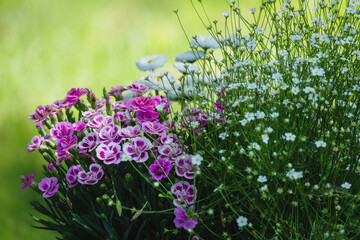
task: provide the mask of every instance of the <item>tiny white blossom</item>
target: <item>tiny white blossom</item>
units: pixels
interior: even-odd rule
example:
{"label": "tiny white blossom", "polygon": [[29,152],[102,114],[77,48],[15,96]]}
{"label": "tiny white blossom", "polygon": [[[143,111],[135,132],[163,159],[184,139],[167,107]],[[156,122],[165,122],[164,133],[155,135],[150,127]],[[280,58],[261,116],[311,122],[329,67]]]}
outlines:
{"label": "tiny white blossom", "polygon": [[192,163],[194,165],[200,166],[203,159],[204,158],[200,155],[198,154],[196,155],[195,155],[191,157]]}
{"label": "tiny white blossom", "polygon": [[269,136],[267,134],[263,134],[262,136],[261,134],[262,141],[266,144],[268,144]]}
{"label": "tiny white blossom", "polygon": [[262,183],[267,182],[267,177],[265,176],[260,175],[257,179],[258,182]]}
{"label": "tiny white blossom", "polygon": [[191,122],[190,123],[191,127],[194,128],[198,127],[200,124],[198,121],[193,121]]}
{"label": "tiny white blossom", "polygon": [[322,147],[324,147],[325,149],[326,145],[326,142],[325,142],[321,140],[317,141],[316,140],[315,144],[317,148]]}
{"label": "tiny white blossom", "polygon": [[220,138],[223,140],[230,135],[226,132],[224,132],[220,134],[219,137]]}
{"label": "tiny white blossom", "polygon": [[286,141],[293,141],[291,142],[295,141],[296,137],[297,136],[291,133],[285,133],[283,137]]}
{"label": "tiny white blossom", "polygon": [[224,11],[223,14],[223,16],[227,17],[226,18],[230,16],[230,12]]}
{"label": "tiny white blossom", "polygon": [[239,228],[243,227],[247,225],[248,219],[246,217],[240,216],[239,216],[236,221],[237,221],[238,226]]}
{"label": "tiny white blossom", "polygon": [[346,189],[350,189],[352,185],[350,183],[346,182],[344,182],[341,186],[341,187]]}
{"label": "tiny white blossom", "polygon": [[249,10],[249,14],[250,13],[254,14],[256,12],[256,8],[252,8]]}

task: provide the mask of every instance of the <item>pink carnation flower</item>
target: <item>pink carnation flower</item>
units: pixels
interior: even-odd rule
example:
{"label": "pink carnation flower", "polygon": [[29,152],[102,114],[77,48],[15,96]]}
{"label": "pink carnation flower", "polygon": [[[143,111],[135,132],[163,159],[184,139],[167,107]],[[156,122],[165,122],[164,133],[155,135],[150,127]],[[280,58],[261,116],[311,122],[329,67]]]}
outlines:
{"label": "pink carnation flower", "polygon": [[84,88],[71,88],[73,89],[69,90],[64,100],[65,102],[66,103],[70,105],[75,105],[77,103],[81,96],[88,94],[88,89]]}
{"label": "pink carnation flower", "polygon": [[20,176],[21,179],[24,179],[24,182],[22,184],[22,190],[26,189],[31,186],[36,175],[36,173],[32,173],[34,174],[27,175],[25,178],[25,180],[23,176]]}
{"label": "pink carnation flower", "polygon": [[50,178],[46,178],[42,179],[42,181],[38,184],[38,188],[42,191],[44,192],[43,195],[43,197],[48,198],[46,197],[51,197],[58,191],[59,185],[58,183],[57,185],[58,180],[56,177],[52,177]]}
{"label": "pink carnation flower", "polygon": [[185,230],[194,229],[198,222],[197,217],[198,219],[198,215],[197,213],[193,214],[189,213],[192,212],[193,206],[191,206],[188,211],[182,207],[179,207],[174,210],[175,217],[174,222],[176,227],[179,228],[184,228]]}
{"label": "pink carnation flower", "polygon": [[159,118],[159,114],[158,112],[150,111],[148,112],[138,112],[136,116],[138,120],[139,124],[141,124],[148,121],[154,123],[159,121],[158,116]]}
{"label": "pink carnation flower", "polygon": [[180,181],[172,186],[171,188],[171,192],[178,198],[173,201],[173,202],[175,206],[184,206],[188,204],[192,205],[196,197],[196,187],[195,189],[194,185],[190,185],[189,182],[185,181]]}
{"label": "pink carnation flower", "polygon": [[99,159],[104,161],[104,164],[108,164],[106,165],[112,164],[116,164],[120,163],[122,156],[123,153],[121,151],[120,145],[112,142],[107,145],[105,144],[100,144],[96,149],[96,154]]}
{"label": "pink carnation flower", "polygon": [[69,168],[67,173],[66,176],[67,181],[70,183],[69,187],[71,188],[77,185],[78,183],[78,175],[79,173],[82,169],[80,165],[74,165]]}
{"label": "pink carnation flower", "polygon": [[143,133],[143,131],[140,127],[136,125],[137,126],[131,127],[133,126],[129,126],[120,130],[120,136],[122,139],[122,140],[126,139],[130,139],[138,137]]}
{"label": "pink carnation flower", "polygon": [[149,172],[153,179],[158,180],[162,179],[167,177],[169,173],[172,168],[172,166],[171,162],[167,161],[162,160],[164,159],[158,158],[154,163],[150,165],[149,170]]}
{"label": "pink carnation flower", "polygon": [[181,157],[176,159],[175,162],[176,163],[175,168],[176,173],[179,177],[183,177],[182,176],[188,179],[193,179],[195,176],[195,172],[199,170],[200,170],[199,166],[195,165],[192,164],[192,160],[190,155],[187,155],[185,159],[181,158]]}
{"label": "pink carnation flower", "polygon": [[71,137],[74,131],[73,125],[71,123],[67,122],[58,122],[54,128],[50,130],[50,134],[55,141],[59,142],[62,138]]}
{"label": "pink carnation flower", "polygon": [[91,164],[89,168],[89,172],[80,171],[78,174],[78,181],[82,184],[94,185],[95,184],[103,177],[104,173],[100,165],[98,164]]}
{"label": "pink carnation flower", "polygon": [[98,143],[98,135],[95,133],[89,133],[83,138],[81,142],[79,142],[78,146],[81,150],[85,150],[89,152],[90,152],[95,149]]}
{"label": "pink carnation flower", "polygon": [[139,111],[146,112],[150,111],[154,111],[154,107],[152,102],[149,98],[145,97],[136,97],[132,102],[132,107],[138,110]]}
{"label": "pink carnation flower", "polygon": [[145,162],[149,157],[147,152],[146,151],[150,150],[153,146],[150,141],[149,139],[142,137],[137,137],[133,139],[131,143],[130,142],[126,142],[123,146],[123,152],[126,154],[130,155],[132,159],[133,160],[137,162]]}
{"label": "pink carnation flower", "polygon": [[31,152],[37,150],[39,150],[44,143],[45,145],[45,142],[50,141],[50,139],[51,137],[47,135],[47,136],[44,137],[40,135],[36,136],[34,136],[30,142],[29,142],[27,146],[26,151]]}
{"label": "pink carnation flower", "polygon": [[134,96],[137,97],[142,96],[143,93],[149,92],[151,91],[146,85],[142,84],[139,82],[132,82],[131,85],[129,85],[125,87],[127,90],[131,90],[132,91]]}
{"label": "pink carnation flower", "polygon": [[166,135],[166,130],[168,129],[166,125],[160,123],[144,122],[142,125],[143,129],[150,134],[161,135],[159,136]]}
{"label": "pink carnation flower", "polygon": [[119,126],[112,126],[108,125],[108,126],[103,127],[100,131],[98,135],[99,139],[99,142],[106,144],[107,144],[111,143],[109,142],[120,143],[121,139],[121,136],[119,135],[120,131],[121,130]]}

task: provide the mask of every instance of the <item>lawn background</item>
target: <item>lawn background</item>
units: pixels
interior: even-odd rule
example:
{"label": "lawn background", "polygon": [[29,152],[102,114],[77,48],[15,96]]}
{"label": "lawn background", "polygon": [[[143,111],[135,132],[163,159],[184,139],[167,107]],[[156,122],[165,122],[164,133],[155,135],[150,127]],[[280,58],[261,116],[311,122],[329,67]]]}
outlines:
{"label": "lawn background", "polygon": [[[176,7],[189,37],[195,34],[206,34],[206,30],[199,20],[189,0],[74,0],[0,0],[0,9],[0,146],[0,239],[6,240],[19,239],[54,239],[55,233],[35,229],[30,226],[34,223],[28,212],[34,213],[27,201],[39,197],[29,189],[22,191],[18,176],[37,172],[36,181],[42,180],[40,171],[43,160],[38,152],[29,153],[25,151],[26,145],[37,132],[33,123],[27,119],[29,115],[37,106],[49,104],[58,99],[63,99],[69,89],[76,87],[90,87],[100,96],[103,86],[108,88],[138,80],[145,73],[138,71],[134,62],[142,56],[154,54],[165,54],[168,60],[165,69],[175,72],[172,64],[177,54],[188,50],[187,40],[173,11]],[[211,19],[223,19],[222,11],[230,11],[225,0],[202,0]],[[250,2],[242,1],[240,5],[244,12],[258,5],[259,0]]]}

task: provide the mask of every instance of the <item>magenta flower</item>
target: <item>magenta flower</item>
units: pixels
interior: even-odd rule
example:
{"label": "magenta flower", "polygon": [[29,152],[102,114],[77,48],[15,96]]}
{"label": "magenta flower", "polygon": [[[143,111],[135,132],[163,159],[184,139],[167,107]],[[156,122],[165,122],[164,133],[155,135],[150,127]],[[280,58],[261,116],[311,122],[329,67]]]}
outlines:
{"label": "magenta flower", "polygon": [[78,182],[80,182],[82,184],[94,185],[95,184],[103,177],[104,173],[100,165],[98,164],[91,164],[89,168],[90,171],[88,172],[80,171],[78,174]]}
{"label": "magenta flower", "polygon": [[127,90],[127,88],[123,86],[114,86],[116,87],[111,87],[111,90],[107,93],[111,96],[115,97],[116,99],[120,99],[122,97],[122,93]]}
{"label": "magenta flower", "polygon": [[130,115],[128,110],[121,112],[117,112],[114,114],[114,118],[121,122],[123,122],[123,126],[127,126],[129,124],[133,121],[133,119]]}
{"label": "magenta flower", "polygon": [[50,134],[54,140],[58,142],[63,138],[71,137],[74,131],[73,125],[71,123],[67,122],[58,122],[54,128],[50,130]]}
{"label": "magenta flower", "polygon": [[154,123],[159,121],[158,116],[159,118],[159,114],[158,112],[150,111],[148,112],[138,112],[136,116],[138,120],[139,123],[141,124],[148,121]]}
{"label": "magenta flower", "polygon": [[164,145],[159,147],[158,150],[161,158],[168,161],[174,161],[179,157],[183,155],[184,153],[182,149],[178,144],[174,143],[170,145]]}
{"label": "magenta flower", "polygon": [[123,146],[123,152],[126,154],[130,155],[132,159],[133,160],[137,162],[145,162],[148,158],[149,157],[147,152],[146,151],[151,149],[153,146],[150,141],[149,139],[142,137],[137,137],[133,139],[131,143],[130,142],[126,142]]}
{"label": "magenta flower", "polygon": [[94,129],[93,130],[94,132],[99,133],[102,128],[109,125],[109,126],[114,127],[114,121],[112,116],[105,116],[101,114],[96,116],[87,123],[87,126]]}
{"label": "magenta flower", "polygon": [[50,139],[51,137],[47,135],[48,136],[43,137],[41,135],[35,136],[34,136],[30,142],[29,142],[27,146],[26,151],[31,152],[37,150],[39,150],[44,143],[51,140]]}
{"label": "magenta flower", "polygon": [[87,120],[91,120],[95,117],[102,114],[105,110],[106,109],[101,108],[100,109],[94,110],[93,109],[86,111],[82,113],[82,118],[80,119]]}
{"label": "magenta flower", "polygon": [[185,230],[194,229],[198,222],[197,217],[198,219],[198,214],[193,211],[193,206],[191,206],[188,211],[182,207],[179,207],[174,210],[175,219],[174,220],[175,226],[178,228],[184,228]]}
{"label": "magenta flower", "polygon": [[73,131],[76,132],[83,132],[86,126],[86,125],[83,121],[79,120],[81,121],[77,121],[76,123],[72,124],[73,128]]}
{"label": "magenta flower", "polygon": [[40,107],[39,105],[33,114],[32,112],[29,116],[29,119],[32,120],[37,121],[35,122],[40,122],[44,121],[48,117],[51,112],[54,112],[54,109],[49,105],[44,106],[40,105]]}
{"label": "magenta flower", "polygon": [[101,144],[96,148],[96,152],[97,156],[99,159],[104,161],[104,164],[108,164],[106,165],[113,164],[117,164],[121,162],[123,152],[122,154],[121,150],[120,145],[112,142],[107,145],[105,144]]}
{"label": "magenta flower", "polygon": [[70,109],[71,107],[71,105],[67,104],[64,99],[60,99],[62,100],[57,100],[52,103],[51,106],[55,111],[56,109],[56,112],[58,112],[64,108],[66,109]]}
{"label": "magenta flower", "polygon": [[131,85],[129,85],[125,87],[127,90],[131,90],[132,91],[134,96],[137,97],[142,96],[142,94],[147,92],[151,91],[146,85],[142,84],[139,82],[132,82]]}
{"label": "magenta flower", "polygon": [[168,129],[166,125],[160,123],[144,122],[142,125],[143,129],[150,134],[160,135],[161,136],[166,135],[166,130]]}
{"label": "magenta flower", "polygon": [[122,140],[126,139],[130,139],[135,138],[139,136],[143,133],[143,129],[142,131],[139,126],[135,125],[137,126],[131,127],[133,126],[129,126],[120,130],[120,136]]}
{"label": "magenta flower", "polygon": [[112,106],[114,110],[124,111],[128,110],[126,111],[133,112],[134,110],[133,106],[132,108],[132,103],[134,99],[132,98],[130,99],[126,99],[119,101],[115,102]]}
{"label": "magenta flower", "polygon": [[149,172],[153,179],[158,180],[162,179],[167,177],[169,173],[172,168],[172,166],[171,162],[167,161],[162,160],[164,159],[158,158],[154,163],[150,165],[149,170]]}
{"label": "magenta flower", "polygon": [[172,186],[171,188],[171,192],[178,198],[173,201],[173,202],[175,206],[179,207],[180,206],[184,206],[188,204],[193,204],[194,201],[196,197],[196,187],[195,189],[194,185],[190,185],[187,181],[180,181]]}
{"label": "magenta flower", "polygon": [[88,89],[84,88],[71,88],[73,89],[69,90],[64,100],[65,102],[66,103],[70,105],[75,105],[78,101],[81,96],[88,94]]}
{"label": "magenta flower", "polygon": [[192,164],[192,160],[190,155],[187,155],[185,159],[184,159],[181,157],[176,159],[175,161],[176,165],[175,166],[175,170],[178,176],[181,177],[183,176],[184,177],[188,179],[193,179],[195,176],[195,172],[199,170],[200,170],[199,166],[195,165]]}
{"label": "magenta flower", "polygon": [[145,97],[136,97],[132,102],[132,107],[138,110],[139,111],[143,112],[154,111],[154,107],[152,102],[149,98]]}
{"label": "magenta flower", "polygon": [[49,163],[48,165],[48,169],[51,171],[53,171],[55,169],[55,165],[54,167],[53,163]]}
{"label": "magenta flower", "polygon": [[66,160],[72,157],[72,153],[71,155],[68,151],[65,151],[57,150],[55,154],[57,156],[56,163],[58,165],[60,165],[64,159],[65,160]]}
{"label": "magenta flower", "polygon": [[[155,108],[159,106],[160,105],[162,105],[162,109],[168,111],[169,111],[169,103],[165,97],[161,96],[152,96],[151,99],[155,107]],[[171,102],[170,104],[172,104]]]}
{"label": "magenta flower", "polygon": [[98,136],[101,143],[108,144],[111,142],[118,143],[120,143],[121,139],[121,136],[119,135],[120,131],[121,130],[119,126],[113,126],[108,125],[108,126],[103,127],[100,131]]}
{"label": "magenta flower", "polygon": [[25,180],[23,176],[20,176],[21,179],[24,179],[24,182],[22,184],[22,190],[26,189],[31,186],[36,175],[36,173],[32,173],[34,174],[27,175],[25,178]]}
{"label": "magenta flower", "polygon": [[177,142],[177,136],[171,133],[163,136],[161,136],[155,141],[154,145],[158,147],[164,145],[172,145],[172,144]]}
{"label": "magenta flower", "polygon": [[67,151],[73,147],[77,147],[76,146],[77,137],[75,136],[68,136],[70,137],[63,138],[58,142],[57,149],[59,151]]}
{"label": "magenta flower", "polygon": [[52,177],[50,178],[46,178],[42,179],[40,183],[39,182],[38,187],[41,191],[45,192],[43,193],[43,197],[48,198],[46,197],[51,197],[58,191],[59,185],[58,183],[57,185],[58,180],[56,177]]}
{"label": "magenta flower", "polygon": [[78,175],[81,170],[82,172],[82,169],[80,165],[74,165],[69,168],[67,173],[66,176],[67,181],[70,183],[69,187],[71,188],[77,185],[78,183]]}
{"label": "magenta flower", "polygon": [[98,135],[95,133],[89,133],[83,138],[81,142],[79,142],[78,146],[81,150],[85,150],[89,152],[90,152],[94,149],[95,149],[98,143]]}

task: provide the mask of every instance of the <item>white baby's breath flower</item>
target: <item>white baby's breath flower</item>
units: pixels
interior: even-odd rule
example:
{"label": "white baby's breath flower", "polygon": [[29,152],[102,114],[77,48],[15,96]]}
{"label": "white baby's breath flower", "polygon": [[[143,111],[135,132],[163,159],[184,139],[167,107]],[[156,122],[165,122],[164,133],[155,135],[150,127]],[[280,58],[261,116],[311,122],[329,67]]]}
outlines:
{"label": "white baby's breath flower", "polygon": [[261,134],[262,141],[266,144],[268,144],[269,136],[267,134],[263,134],[262,136]]}
{"label": "white baby's breath flower", "polygon": [[326,146],[326,142],[322,141],[323,140],[319,140],[315,142],[315,144],[317,148],[321,147],[325,148]]}
{"label": "white baby's breath flower", "polygon": [[195,65],[190,63],[176,62],[174,63],[174,67],[182,73],[186,74],[195,73],[199,72],[199,70],[198,66]]}
{"label": "white baby's breath flower", "polygon": [[201,155],[197,154],[195,156],[194,154],[191,158],[193,166],[194,165],[200,166],[203,159],[203,157]]}
{"label": "white baby's breath flower", "polygon": [[248,219],[246,217],[240,216],[239,216],[236,221],[237,221],[238,227],[241,228],[247,225]]}
{"label": "white baby's breath flower", "polygon": [[267,177],[265,176],[260,175],[259,177],[258,175],[257,181],[261,183],[267,182]]}
{"label": "white baby's breath flower", "polygon": [[136,61],[136,64],[139,70],[144,71],[152,71],[163,66],[165,66],[164,65],[166,61],[166,57],[163,55],[148,55],[150,56],[145,56]]}
{"label": "white baby's breath flower", "polygon": [[296,135],[295,135],[291,133],[285,133],[283,136],[283,137],[286,141],[290,141],[294,142],[296,138]]}
{"label": "white baby's breath flower", "polygon": [[346,182],[344,182],[341,186],[341,187],[346,189],[350,189],[352,185],[350,183]]}
{"label": "white baby's breath flower", "polygon": [[220,48],[220,46],[218,42],[215,38],[210,35],[198,35],[194,37],[196,38],[191,39],[190,44],[191,46],[195,47],[199,47],[199,46],[204,49],[208,49],[211,48],[213,49]]}
{"label": "white baby's breath flower", "polygon": [[223,14],[223,16],[227,18],[228,17],[230,16],[230,12],[226,11],[224,11]]}
{"label": "white baby's breath flower", "polygon": [[192,63],[199,59],[200,59],[205,57],[205,53],[202,51],[186,51],[188,52],[184,52],[177,55],[175,59],[176,62],[187,62]]}

